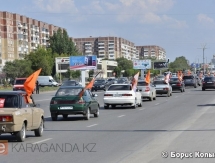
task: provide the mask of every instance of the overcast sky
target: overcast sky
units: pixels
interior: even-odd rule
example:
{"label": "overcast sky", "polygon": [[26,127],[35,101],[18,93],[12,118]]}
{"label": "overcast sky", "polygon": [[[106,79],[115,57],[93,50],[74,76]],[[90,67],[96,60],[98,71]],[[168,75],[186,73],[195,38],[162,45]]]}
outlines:
{"label": "overcast sky", "polygon": [[209,61],[215,53],[215,0],[6,0],[2,0],[0,6],[0,10],[16,13],[55,25],[62,27],[67,29],[69,36],[77,38],[80,37],[87,37],[91,36],[95,37],[104,36],[112,36],[121,37],[135,43],[136,46],[153,45],[158,45],[166,50],[167,57],[172,61],[177,57],[184,56],[191,62],[202,62],[203,58],[203,48],[205,45],[205,57],[209,63]]}

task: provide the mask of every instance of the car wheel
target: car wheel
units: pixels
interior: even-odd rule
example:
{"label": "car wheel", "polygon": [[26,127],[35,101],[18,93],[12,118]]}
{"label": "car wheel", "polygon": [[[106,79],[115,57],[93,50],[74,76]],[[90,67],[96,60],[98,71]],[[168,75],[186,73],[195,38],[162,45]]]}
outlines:
{"label": "car wheel", "polygon": [[136,109],[136,105],[137,107],[136,103],[131,107],[134,109]]}
{"label": "car wheel", "polygon": [[153,96],[149,97],[149,101],[153,101],[153,97],[151,97]]}
{"label": "car wheel", "polygon": [[115,105],[111,105],[112,108],[115,108],[117,106]]}
{"label": "car wheel", "polygon": [[99,108],[100,110],[99,105],[95,114],[94,112],[94,117],[99,117]]}
{"label": "car wheel", "polygon": [[21,130],[16,133],[17,141],[22,142],[24,142],[26,137],[26,126],[24,122],[21,129]]}
{"label": "car wheel", "polygon": [[90,109],[88,107],[86,114],[84,115],[85,119],[85,120],[89,120],[90,118]]}
{"label": "car wheel", "polygon": [[142,98],[140,104],[138,104],[138,107],[142,107]]}
{"label": "car wheel", "polygon": [[167,95],[167,97],[170,97],[170,92],[168,92]]}
{"label": "car wheel", "polygon": [[197,88],[197,85],[194,85],[194,88]]}
{"label": "car wheel", "polygon": [[181,92],[183,92],[183,89],[181,89]]}
{"label": "car wheel", "polygon": [[202,91],[205,91],[205,88],[202,88]]}
{"label": "car wheel", "polygon": [[153,100],[156,100],[156,94],[155,97],[154,96]]}
{"label": "car wheel", "polygon": [[43,135],[44,127],[44,122],[42,118],[41,117],[41,122],[39,128],[35,130],[34,129],[35,136],[38,136],[39,137]]}
{"label": "car wheel", "polygon": [[68,114],[63,114],[63,118],[66,119],[68,118]]}
{"label": "car wheel", "polygon": [[105,105],[107,106],[104,106],[104,109],[109,109],[109,105]]}
{"label": "car wheel", "polygon": [[183,88],[183,92],[185,92],[185,88]]}
{"label": "car wheel", "polygon": [[56,114],[51,114],[51,117],[52,121],[57,121],[58,115]]}

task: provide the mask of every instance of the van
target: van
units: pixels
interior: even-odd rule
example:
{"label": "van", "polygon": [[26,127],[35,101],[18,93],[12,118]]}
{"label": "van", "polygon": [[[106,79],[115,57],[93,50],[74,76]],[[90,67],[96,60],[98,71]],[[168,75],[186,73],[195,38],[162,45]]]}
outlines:
{"label": "van", "polygon": [[39,83],[39,86],[43,86],[41,87],[48,86],[58,86],[59,84],[54,80],[52,76],[38,76],[38,79],[37,79]]}
{"label": "van", "polygon": [[25,91],[24,86],[24,84],[27,78],[16,78],[13,85],[13,91]]}

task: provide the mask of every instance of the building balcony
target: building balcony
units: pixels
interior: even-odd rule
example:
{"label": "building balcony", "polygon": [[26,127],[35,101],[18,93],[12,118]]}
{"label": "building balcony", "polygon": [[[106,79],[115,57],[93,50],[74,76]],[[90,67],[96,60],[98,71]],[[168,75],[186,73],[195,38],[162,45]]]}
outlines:
{"label": "building balcony", "polygon": [[91,46],[93,44],[89,43],[86,43],[83,45],[87,46]]}
{"label": "building balcony", "polygon": [[92,53],[92,50],[85,50],[85,53]]}
{"label": "building balcony", "polygon": [[17,26],[21,28],[23,27],[23,26],[20,22]]}
{"label": "building balcony", "polygon": [[104,42],[99,42],[98,45],[104,45]]}
{"label": "building balcony", "polygon": [[25,29],[28,29],[28,26],[26,25],[21,28]]}

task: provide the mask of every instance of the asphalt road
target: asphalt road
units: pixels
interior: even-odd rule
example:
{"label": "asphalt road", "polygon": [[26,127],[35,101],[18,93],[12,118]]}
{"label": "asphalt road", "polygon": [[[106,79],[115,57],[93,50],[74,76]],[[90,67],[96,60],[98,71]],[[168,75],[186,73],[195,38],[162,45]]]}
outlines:
{"label": "asphalt road", "polygon": [[[16,143],[10,136],[2,136],[1,139],[9,140],[9,150],[8,155],[0,156],[0,163],[12,163],[16,162],[29,163],[48,163],[46,162],[57,163],[61,162],[68,163],[81,163],[85,162],[92,163],[169,163],[185,162],[206,163],[215,163],[215,143],[214,139],[215,129],[215,95],[215,91],[203,91],[199,88],[187,88],[185,93],[174,92],[172,97],[159,96],[156,100],[151,102],[147,100],[143,102],[143,106],[136,109],[132,109],[128,107],[124,108],[119,108],[103,110],[103,92],[97,92],[99,102],[101,106],[100,113],[100,117],[94,118],[92,114],[90,121],[83,120],[82,116],[71,116],[66,120],[60,117],[56,122],[51,121],[49,110],[49,102],[54,93],[52,92],[34,95],[36,103],[37,101],[45,111],[45,129],[43,137],[35,137],[33,132],[27,132],[27,137],[25,143]],[[214,158],[198,158],[209,155],[213,154]],[[178,158],[183,156],[191,158]]]}

